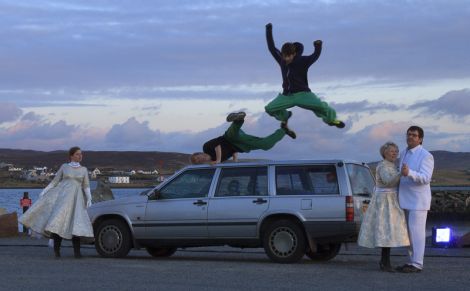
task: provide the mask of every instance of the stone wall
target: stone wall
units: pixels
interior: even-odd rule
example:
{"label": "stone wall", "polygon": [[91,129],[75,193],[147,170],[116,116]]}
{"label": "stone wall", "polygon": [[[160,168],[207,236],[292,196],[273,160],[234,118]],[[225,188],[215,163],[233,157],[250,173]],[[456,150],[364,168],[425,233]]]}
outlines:
{"label": "stone wall", "polygon": [[470,191],[436,191],[432,193],[431,211],[430,209],[429,215],[431,218],[454,219],[470,219]]}
{"label": "stone wall", "polygon": [[18,234],[18,221],[17,214],[18,213],[14,212],[12,213],[0,215],[0,237],[6,237],[17,236]]}

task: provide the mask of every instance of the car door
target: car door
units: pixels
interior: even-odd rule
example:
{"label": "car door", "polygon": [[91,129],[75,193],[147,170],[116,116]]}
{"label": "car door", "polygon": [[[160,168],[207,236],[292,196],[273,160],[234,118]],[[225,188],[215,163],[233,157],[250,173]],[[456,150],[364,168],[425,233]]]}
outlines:
{"label": "car door", "polygon": [[190,237],[199,238],[208,238],[207,221],[207,211],[208,195],[215,171],[215,168],[211,169],[192,169],[183,172],[163,187],[150,196],[147,205],[145,217],[146,237],[151,239],[172,238],[186,238]]}
{"label": "car door", "polygon": [[222,168],[219,177],[214,195],[209,199],[208,216],[208,224],[209,236],[212,238],[257,237],[257,227],[259,219],[269,206],[267,167],[248,167]]}

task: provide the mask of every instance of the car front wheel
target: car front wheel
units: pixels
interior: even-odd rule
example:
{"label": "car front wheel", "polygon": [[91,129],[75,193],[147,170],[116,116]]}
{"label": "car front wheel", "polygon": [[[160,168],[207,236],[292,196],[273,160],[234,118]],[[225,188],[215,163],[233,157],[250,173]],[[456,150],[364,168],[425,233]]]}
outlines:
{"label": "car front wheel", "polygon": [[263,246],[267,255],[275,262],[282,263],[291,263],[299,261],[304,256],[306,249],[306,242],[304,233],[301,227],[291,220],[277,220],[268,225],[263,233]]}
{"label": "car front wheel", "polygon": [[131,235],[128,227],[126,223],[121,220],[117,219],[108,219],[100,223],[96,230],[95,237],[95,247],[97,251],[101,256],[111,258],[118,258],[125,257],[129,252],[131,248],[132,244],[131,239]]}

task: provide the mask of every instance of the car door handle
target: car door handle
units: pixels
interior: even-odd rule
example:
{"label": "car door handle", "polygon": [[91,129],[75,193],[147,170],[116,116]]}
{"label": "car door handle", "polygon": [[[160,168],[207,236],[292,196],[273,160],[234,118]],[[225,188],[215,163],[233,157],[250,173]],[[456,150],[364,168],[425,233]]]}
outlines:
{"label": "car door handle", "polygon": [[262,204],[267,203],[267,200],[266,199],[258,198],[258,199],[251,201],[254,203],[258,204]]}
{"label": "car door handle", "polygon": [[202,200],[198,200],[194,202],[193,203],[193,204],[198,206],[205,205],[208,203]]}

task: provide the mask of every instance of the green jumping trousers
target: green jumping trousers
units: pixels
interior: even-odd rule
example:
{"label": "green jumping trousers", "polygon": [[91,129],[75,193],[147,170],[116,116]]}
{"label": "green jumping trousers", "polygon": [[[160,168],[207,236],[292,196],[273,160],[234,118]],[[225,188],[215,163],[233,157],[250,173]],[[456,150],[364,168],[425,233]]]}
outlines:
{"label": "green jumping trousers", "polygon": [[323,120],[326,124],[333,122],[336,118],[336,113],[334,109],[328,106],[326,102],[320,100],[314,93],[310,92],[299,92],[287,96],[280,94],[265,107],[265,111],[270,115],[274,117],[280,121],[287,121],[289,114],[286,109],[296,106],[312,111],[315,115]]}
{"label": "green jumping trousers", "polygon": [[245,121],[234,121],[227,130],[224,135],[224,136],[231,144],[235,146],[243,152],[249,152],[252,150],[256,150],[260,149],[265,151],[270,149],[286,135],[285,130],[281,129],[276,130],[273,134],[262,138],[246,134],[241,128],[244,122]]}

